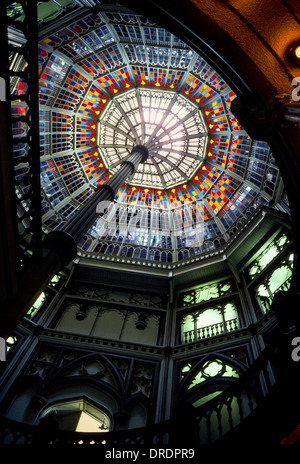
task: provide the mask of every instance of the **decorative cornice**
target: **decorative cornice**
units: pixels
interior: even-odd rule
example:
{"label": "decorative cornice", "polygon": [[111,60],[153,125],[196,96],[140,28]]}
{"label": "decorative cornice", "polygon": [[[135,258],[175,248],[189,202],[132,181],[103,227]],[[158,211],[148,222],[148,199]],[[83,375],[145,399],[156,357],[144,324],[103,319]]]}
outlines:
{"label": "decorative cornice", "polygon": [[[144,358],[159,359],[163,359],[167,356],[177,359],[192,353],[203,353],[213,346],[214,350],[243,343],[249,343],[253,336],[253,331],[251,327],[242,328],[238,330],[223,333],[217,336],[211,337],[196,341],[192,343],[178,345],[170,347],[161,346],[145,345],[125,341],[105,339],[83,335],[81,335],[44,328],[37,331],[38,326],[31,321],[24,319],[19,328],[19,332],[26,331],[26,335],[30,331],[36,335],[40,341],[72,347],[78,347],[95,351],[104,351],[108,350],[112,353],[121,353],[140,355]],[[252,325],[255,326],[258,334],[262,334],[275,326],[277,322],[274,314],[271,310],[260,321]]]}

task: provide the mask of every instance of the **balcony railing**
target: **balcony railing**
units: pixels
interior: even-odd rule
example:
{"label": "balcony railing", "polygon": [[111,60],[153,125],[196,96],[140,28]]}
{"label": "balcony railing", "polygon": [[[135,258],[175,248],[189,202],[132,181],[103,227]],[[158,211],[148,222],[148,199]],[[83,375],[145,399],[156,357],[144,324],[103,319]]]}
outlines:
{"label": "balcony railing", "polygon": [[223,322],[216,323],[211,325],[199,328],[198,327],[196,331],[194,330],[187,331],[183,333],[184,343],[190,343],[195,341],[204,339],[220,335],[226,332],[236,331],[239,327],[237,318],[234,318],[227,321]]}
{"label": "balcony railing", "polygon": [[[210,401],[196,408],[196,413],[198,428],[198,439],[201,444],[209,444],[223,438],[227,434],[232,431],[253,413],[258,407],[263,405],[269,392],[271,392],[275,383],[274,373],[272,367],[274,357],[274,353],[266,349],[253,365],[249,368],[247,372],[243,375],[229,387]],[[257,424],[258,429],[260,424]]]}
{"label": "balcony railing", "polygon": [[83,433],[67,431],[55,431],[50,428],[43,428],[32,425],[28,425],[10,420],[4,419],[0,425],[0,445],[7,444],[39,445],[43,444],[64,445],[84,444],[91,445],[102,445],[106,447],[121,446],[130,446],[156,444],[162,444],[167,442],[167,438],[170,425],[170,421],[163,422],[147,428],[146,427],[122,431],[99,433]]}

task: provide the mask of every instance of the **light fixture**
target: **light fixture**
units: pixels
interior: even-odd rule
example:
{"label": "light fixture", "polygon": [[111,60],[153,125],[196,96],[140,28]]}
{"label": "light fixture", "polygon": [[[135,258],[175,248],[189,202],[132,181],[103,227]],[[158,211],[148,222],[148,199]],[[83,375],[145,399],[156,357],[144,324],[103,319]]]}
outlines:
{"label": "light fixture", "polygon": [[87,316],[87,308],[80,308],[78,312],[76,314],[76,319],[80,321],[84,320]]}
{"label": "light fixture", "polygon": [[300,43],[297,43],[299,44],[293,46],[290,50],[290,57],[291,61],[292,61],[299,64],[300,62]]}
{"label": "light fixture", "polygon": [[138,330],[144,330],[147,326],[146,318],[145,315],[140,313],[137,320],[135,325]]}
{"label": "light fixture", "polygon": [[300,60],[300,45],[298,45],[294,51],[294,53],[297,59]]}

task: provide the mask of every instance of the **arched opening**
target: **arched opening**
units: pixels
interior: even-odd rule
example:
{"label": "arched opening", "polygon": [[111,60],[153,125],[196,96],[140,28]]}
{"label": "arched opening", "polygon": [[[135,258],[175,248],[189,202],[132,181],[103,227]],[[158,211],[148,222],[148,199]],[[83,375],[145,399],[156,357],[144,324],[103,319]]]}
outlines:
{"label": "arched opening", "polygon": [[45,409],[40,417],[40,423],[51,422],[56,423],[58,430],[64,430],[76,432],[93,433],[99,433],[108,432],[111,427],[111,420],[108,414],[104,410],[93,405],[85,399],[81,398],[80,399],[57,403],[53,404]]}

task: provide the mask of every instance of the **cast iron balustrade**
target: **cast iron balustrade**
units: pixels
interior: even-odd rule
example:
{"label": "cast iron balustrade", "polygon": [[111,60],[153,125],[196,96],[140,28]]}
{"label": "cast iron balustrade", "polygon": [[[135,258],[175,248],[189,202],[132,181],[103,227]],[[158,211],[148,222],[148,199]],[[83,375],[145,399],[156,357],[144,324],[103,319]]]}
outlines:
{"label": "cast iron balustrade", "polygon": [[[197,328],[197,340],[200,340],[219,335],[224,333],[234,331],[239,329],[237,317],[227,321],[213,324],[205,327]],[[184,343],[189,343],[195,341],[195,331],[191,330],[184,333]]]}
{"label": "cast iron balustrade", "polygon": [[229,387],[210,401],[196,408],[196,412],[198,427],[198,435],[200,444],[210,444],[220,439],[230,432],[244,420],[254,412],[256,408],[264,402],[266,394],[263,389],[263,384],[269,393],[274,385],[274,379],[270,361],[273,355],[265,351],[257,361],[236,381]]}

